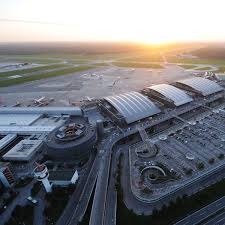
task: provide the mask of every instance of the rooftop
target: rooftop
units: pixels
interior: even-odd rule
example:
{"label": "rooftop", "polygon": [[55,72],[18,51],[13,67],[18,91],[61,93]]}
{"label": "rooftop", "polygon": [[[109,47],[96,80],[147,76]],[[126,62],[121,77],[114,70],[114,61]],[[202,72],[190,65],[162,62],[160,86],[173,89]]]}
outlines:
{"label": "rooftop", "polygon": [[30,160],[33,155],[38,151],[42,144],[42,140],[26,140],[26,139],[21,141],[5,154],[3,157],[4,160],[21,161],[26,161]]}
{"label": "rooftop", "polygon": [[39,114],[58,115],[64,115],[62,114],[69,115],[75,115],[80,116],[83,114],[81,108],[79,107],[1,107],[0,110],[0,114]]}
{"label": "rooftop", "polygon": [[173,102],[175,106],[179,106],[190,102],[194,100],[187,94],[182,90],[171,85],[165,84],[158,84],[160,85],[156,85],[146,88],[152,90],[153,90],[157,92],[172,101],[174,101]]}
{"label": "rooftop", "polygon": [[211,80],[202,78],[200,77],[194,77],[196,78],[192,78],[178,81],[175,83],[181,84],[190,88],[196,91],[201,93],[204,97],[205,96],[219,92],[225,89],[221,86],[215,82]]}
{"label": "rooftop", "polygon": [[12,125],[21,126],[31,125],[31,124],[42,116],[41,114],[10,114],[6,113],[8,114],[2,114],[0,117],[0,126],[8,126]]}
{"label": "rooftop", "polygon": [[55,171],[51,170],[53,171],[49,171],[49,180],[51,181],[55,180],[53,181],[70,181],[72,178],[75,172],[76,171],[70,170],[59,170]]}
{"label": "rooftop", "polygon": [[107,97],[103,98],[108,102],[114,107],[115,107],[118,112],[123,116],[128,124],[145,118],[161,112],[161,110],[150,100],[145,96],[137,92],[130,92],[128,93]]}

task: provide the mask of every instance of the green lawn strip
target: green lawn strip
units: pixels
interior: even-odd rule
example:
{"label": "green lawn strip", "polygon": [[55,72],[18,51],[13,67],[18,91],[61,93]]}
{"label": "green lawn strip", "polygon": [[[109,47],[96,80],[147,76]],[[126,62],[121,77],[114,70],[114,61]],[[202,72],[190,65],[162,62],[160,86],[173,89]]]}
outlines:
{"label": "green lawn strip", "polygon": [[[152,54],[150,55],[142,55],[138,56],[138,55],[132,57],[132,56],[128,58],[125,58],[130,61],[143,62],[162,62],[163,60],[163,59],[160,54]],[[123,61],[124,61],[123,59],[119,59],[118,62]]]}
{"label": "green lawn strip", "polygon": [[217,65],[223,65],[225,64],[225,60],[217,59],[212,59],[196,58],[180,58],[173,56],[167,56],[167,61],[170,63],[176,63],[193,64],[203,64],[214,65],[212,64]]}
{"label": "green lawn strip", "polygon": [[95,63],[93,64],[90,65],[99,66],[110,66],[106,63]]}
{"label": "green lawn strip", "polygon": [[140,68],[147,68],[158,69],[162,69],[165,67],[163,67],[159,64],[145,63],[141,63],[125,62],[114,62],[113,64],[120,67],[125,67]]}
{"label": "green lawn strip", "polygon": [[219,67],[219,69],[215,72],[220,73],[225,73],[225,66],[223,66]]}
{"label": "green lawn strip", "polygon": [[27,74],[29,73],[36,72],[44,70],[48,70],[55,69],[67,66],[66,64],[57,64],[53,65],[45,66],[41,66],[25,69],[14,70],[12,71],[0,72],[0,77],[6,77],[16,75]]}
{"label": "green lawn strip", "polygon": [[177,65],[185,69],[192,69],[196,68],[196,65],[188,64],[179,64],[181,65]]}
{"label": "green lawn strip", "polygon": [[212,68],[213,67],[209,67],[205,66],[207,67],[202,67],[195,69],[198,70],[211,70]]}
{"label": "green lawn strip", "polygon": [[53,57],[55,58],[50,58],[46,56],[38,55],[6,55],[5,57],[4,55],[5,61],[10,61],[8,62],[13,61],[20,62],[37,63],[43,64],[52,63],[58,63],[62,61],[62,59],[57,58]]}
{"label": "green lawn strip", "polygon": [[43,73],[44,74],[39,74],[27,77],[23,77],[7,80],[0,81],[0,87],[4,87],[14,85],[23,83],[33,81],[42,79],[47,78],[64,75],[76,72],[88,70],[96,67],[92,66],[81,66],[83,67],[78,67],[66,68],[66,69],[49,72]]}

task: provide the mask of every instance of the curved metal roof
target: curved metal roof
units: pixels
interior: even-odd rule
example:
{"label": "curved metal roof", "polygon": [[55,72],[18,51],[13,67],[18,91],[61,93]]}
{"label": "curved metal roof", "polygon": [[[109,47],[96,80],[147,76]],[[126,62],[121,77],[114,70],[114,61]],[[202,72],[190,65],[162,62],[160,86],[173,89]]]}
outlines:
{"label": "curved metal roof", "polygon": [[179,106],[187,103],[193,101],[193,99],[182,90],[171,85],[165,84],[158,84],[160,85],[155,85],[147,88],[153,90],[164,96],[170,100],[172,100],[175,106]]}
{"label": "curved metal roof", "polygon": [[190,87],[199,92],[204,96],[205,96],[221,91],[225,89],[215,82],[208,79],[206,79],[199,77],[195,77],[197,78],[192,78],[179,81],[177,83],[183,84]]}
{"label": "curved metal roof", "polygon": [[129,92],[129,93],[112,96],[107,97],[103,98],[107,101],[116,108],[116,109],[125,119],[127,123],[131,123],[150,116],[159,113],[161,110],[151,101],[145,96],[137,92]]}

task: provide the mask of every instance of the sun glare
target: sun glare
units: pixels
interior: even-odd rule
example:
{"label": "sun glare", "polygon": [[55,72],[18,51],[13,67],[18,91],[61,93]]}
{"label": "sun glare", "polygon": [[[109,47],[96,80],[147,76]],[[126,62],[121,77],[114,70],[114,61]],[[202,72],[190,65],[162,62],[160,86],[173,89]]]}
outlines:
{"label": "sun glare", "polygon": [[[191,0],[187,1],[173,0],[169,1],[161,0],[136,0],[132,1],[128,0],[116,0],[112,1],[108,0],[79,0],[75,1],[71,0],[60,1],[50,0],[42,0],[36,1],[23,0],[19,1],[10,1],[2,4],[0,10],[0,14],[2,18],[10,18],[28,21],[27,23],[0,22],[1,35],[0,40],[4,40],[15,41],[15,36],[17,41],[100,41],[131,41],[147,43],[161,43],[175,41],[193,41],[214,39],[216,40],[225,38],[225,32],[221,33],[219,23],[224,20],[224,15],[223,11],[225,4],[223,1],[216,0],[212,2],[208,0]],[[44,22],[39,24],[29,23],[29,21],[37,21]]]}

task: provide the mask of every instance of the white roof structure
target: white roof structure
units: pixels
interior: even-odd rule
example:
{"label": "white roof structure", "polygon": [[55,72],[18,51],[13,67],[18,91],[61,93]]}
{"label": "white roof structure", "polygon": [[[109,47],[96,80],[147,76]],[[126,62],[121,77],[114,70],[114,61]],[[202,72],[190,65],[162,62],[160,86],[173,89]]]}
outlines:
{"label": "white roof structure", "polygon": [[0,140],[0,150],[1,150],[5,147],[11,142],[15,139],[16,139],[17,135],[18,134],[9,134],[7,135],[1,139]]}
{"label": "white roof structure", "polygon": [[182,90],[171,85],[167,84],[158,84],[160,85],[156,85],[146,88],[152,90],[162,95],[173,102],[175,106],[179,106],[190,102],[194,100]]}
{"label": "white roof structure", "polygon": [[188,87],[193,89],[198,92],[199,92],[204,96],[205,96],[219,92],[225,89],[215,82],[208,79],[205,79],[200,77],[196,77],[194,78],[187,79],[179,81],[178,81],[175,83],[181,84]]}
{"label": "white roof structure", "polygon": [[225,79],[225,73],[216,73],[215,75],[217,79],[224,81]]}
{"label": "white roof structure", "polygon": [[4,155],[3,154],[3,159],[9,161],[29,161],[40,148],[42,145],[43,141],[41,140],[26,140],[26,139],[21,141],[10,150]]}
{"label": "white roof structure", "polygon": [[0,107],[0,114],[39,114],[58,115],[72,115],[81,116],[83,113],[81,108],[79,107]]}
{"label": "white roof structure", "polygon": [[41,114],[1,114],[0,117],[0,126],[7,126],[14,125],[23,126],[30,125],[42,116]]}
{"label": "white roof structure", "polygon": [[137,92],[130,92],[128,93],[107,97],[103,98],[108,102],[123,116],[125,120],[128,124],[139,120],[156,114],[162,111],[151,101],[145,96]]}
{"label": "white roof structure", "polygon": [[57,127],[55,126],[0,126],[0,133],[5,134],[11,133],[15,134],[23,134],[32,133],[30,134],[37,133],[48,133],[55,129]]}

